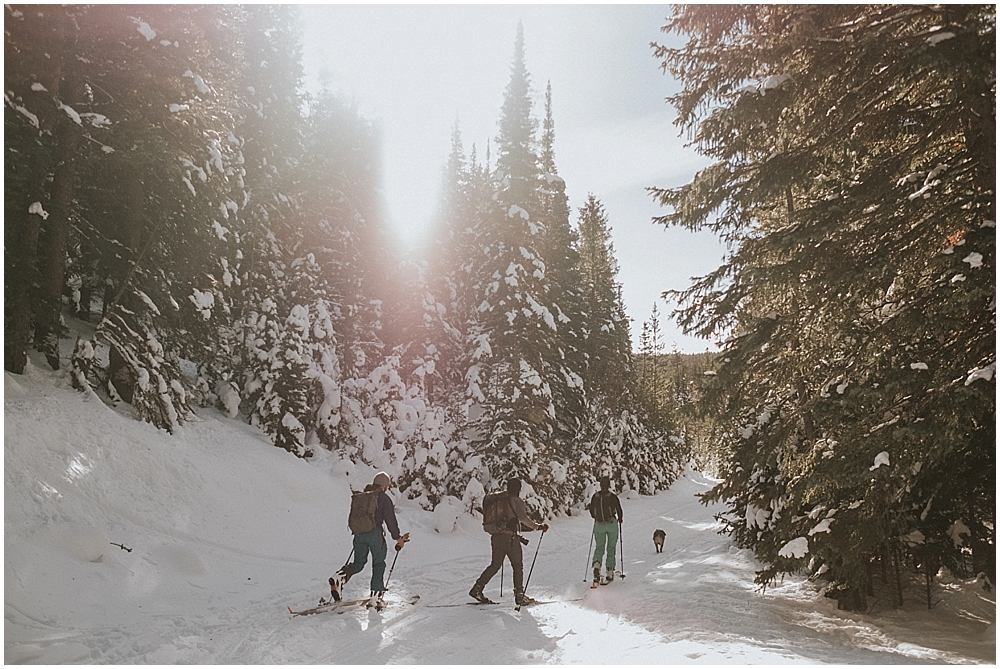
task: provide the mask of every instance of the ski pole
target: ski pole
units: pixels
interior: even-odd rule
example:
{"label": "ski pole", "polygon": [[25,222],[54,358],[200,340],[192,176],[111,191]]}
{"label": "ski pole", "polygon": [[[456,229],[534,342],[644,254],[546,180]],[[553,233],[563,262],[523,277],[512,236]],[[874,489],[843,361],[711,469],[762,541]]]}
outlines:
{"label": "ski pole", "polygon": [[502,599],[503,595],[503,589],[504,571],[503,562],[501,565],[501,573],[500,592],[500,596]]}
{"label": "ski pole", "polygon": [[584,581],[586,583],[589,572],[591,565],[591,549],[593,545],[594,538],[594,534],[592,530],[590,538],[590,543],[588,547],[587,558],[587,562],[585,568],[585,576]]}
{"label": "ski pole", "polygon": [[619,530],[620,548],[621,570],[621,578],[624,579],[626,575],[624,571],[624,562],[623,539],[622,522],[619,518]]}
{"label": "ski pole", "polygon": [[385,588],[387,589],[388,582],[391,578],[393,571],[401,549],[396,551],[395,556],[393,561],[388,575],[384,583]]}
{"label": "ski pole", "polygon": [[[536,551],[532,561],[528,576],[525,582],[524,588],[522,592],[522,596],[526,594],[528,584],[529,584],[534,565],[540,548],[541,541],[544,536],[544,531],[539,538],[538,543],[536,547]],[[515,608],[516,611],[520,611],[521,605],[517,604]]]}

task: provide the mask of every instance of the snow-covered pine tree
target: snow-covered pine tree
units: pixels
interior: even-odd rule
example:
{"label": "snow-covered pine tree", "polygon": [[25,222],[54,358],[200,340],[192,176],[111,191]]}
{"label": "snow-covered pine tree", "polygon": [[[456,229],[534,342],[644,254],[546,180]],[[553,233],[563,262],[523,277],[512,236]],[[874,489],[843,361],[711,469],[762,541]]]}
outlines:
{"label": "snow-covered pine tree", "polygon": [[424,346],[433,345],[434,372],[425,379],[429,399],[440,405],[459,405],[465,398],[465,367],[463,361],[468,325],[473,318],[472,268],[477,263],[476,250],[477,220],[474,181],[480,168],[475,163],[475,148],[470,165],[465,156],[457,121],[452,134],[452,144],[443,178],[442,198],[433,225],[427,250],[426,294],[419,297],[423,305],[427,340]]}
{"label": "snow-covered pine tree", "polygon": [[483,253],[475,274],[477,320],[468,334],[471,367],[468,374],[470,393],[483,413],[472,423],[479,435],[474,442],[492,479],[499,481],[515,475],[525,479],[537,494],[525,497],[543,513],[566,508],[572,497],[565,488],[566,461],[561,460],[553,439],[557,420],[552,384],[566,382],[551,362],[558,354],[559,311],[549,300],[552,291],[541,249],[545,238],[545,225],[539,194],[539,168],[535,137],[536,122],[531,115],[530,79],[525,65],[523,30],[519,25],[510,79],[503,102],[497,146],[496,189],[484,214],[479,243]]}
{"label": "snow-covered pine tree", "polygon": [[[679,474],[687,455],[672,432],[672,422],[663,418],[662,412],[653,411],[647,401],[655,385],[648,379],[640,379],[632,352],[628,320],[624,309],[608,219],[600,201],[591,194],[579,211],[579,234],[580,284],[586,308],[582,318],[583,350],[588,364],[583,374],[588,400],[588,429],[582,430],[577,464],[582,466],[585,484],[593,486],[596,477],[605,474],[613,475],[620,489],[631,489],[650,494],[669,485]],[[655,356],[644,352],[644,357],[655,365]],[[640,392],[640,383],[646,380],[648,392]]]}
{"label": "snow-covered pine tree", "polygon": [[553,439],[556,461],[566,465],[567,474],[560,487],[564,498],[575,500],[581,497],[586,480],[592,478],[592,474],[574,466],[587,425],[586,396],[583,375],[586,365],[584,324],[586,317],[586,305],[581,289],[581,275],[577,233],[570,225],[570,214],[565,181],[559,176],[555,158],[555,123],[553,115],[551,83],[547,83],[539,159],[540,168],[538,190],[542,224],[542,238],[538,245],[544,262],[548,289],[545,302],[556,316],[558,327],[553,345],[548,349],[547,363],[555,372],[550,382],[554,403],[557,408]]}
{"label": "snow-covered pine tree", "polygon": [[[673,98],[681,126],[693,131],[697,147],[716,161],[685,187],[654,191],[662,203],[674,207],[660,222],[719,232],[734,248],[722,267],[677,295],[684,327],[703,335],[728,335],[716,375],[706,389],[705,406],[717,409],[736,443],[723,482],[705,498],[730,503],[729,531],[765,563],[757,582],[769,584],[780,574],[804,567],[830,581],[828,592],[848,608],[863,608],[874,587],[871,564],[898,570],[905,555],[958,568],[970,561],[975,569],[994,577],[995,306],[995,9],[991,6],[790,6],[702,8],[683,7],[666,28],[690,36],[686,48],[656,48],[685,89]],[[942,482],[963,476],[963,491]]]}
{"label": "snow-covered pine tree", "polygon": [[395,260],[379,209],[377,190],[379,171],[377,139],[372,128],[349,104],[326,89],[311,103],[304,156],[298,174],[298,209],[302,223],[296,227],[297,240],[290,252],[300,258],[311,252],[321,270],[312,293],[322,302],[332,324],[335,349],[328,342],[326,350],[316,349],[311,364],[318,375],[314,409],[322,413],[316,424],[316,439],[327,448],[336,450],[349,459],[362,459],[370,464],[380,459],[377,450],[393,447],[383,439],[387,427],[372,395],[383,392],[381,384],[372,382],[370,375],[386,361],[380,336],[383,285]]}
{"label": "snow-covered pine tree", "polygon": [[293,259],[290,249],[296,243],[295,229],[300,220],[295,208],[299,162],[303,151],[302,82],[297,12],[294,7],[273,5],[242,5],[239,24],[242,36],[239,79],[233,101],[235,120],[233,139],[239,146],[238,167],[230,179],[231,199],[240,206],[220,223],[220,234],[232,238],[234,250],[218,260],[223,280],[220,298],[232,313],[233,329],[218,330],[210,354],[199,356],[199,377],[196,389],[201,404],[216,404],[230,416],[235,416],[244,391],[242,380],[253,377],[252,368],[258,358],[254,342],[269,326],[259,321],[265,299],[275,300],[283,294],[289,270],[287,263]]}
{"label": "snow-covered pine tree", "polygon": [[[59,220],[36,237],[44,246],[31,248],[26,261],[34,264],[33,277],[44,267],[46,296],[35,333],[40,349],[51,353],[51,341],[56,334],[65,267],[71,268],[70,286],[105,285],[104,318],[97,328],[97,338],[112,348],[112,369],[106,374],[89,359],[83,364],[93,376],[118,376],[113,393],[127,395],[138,415],[172,431],[188,411],[188,397],[180,367],[181,340],[198,336],[193,332],[204,319],[202,305],[189,302],[199,288],[207,292],[204,259],[214,246],[210,220],[223,198],[225,176],[210,169],[232,160],[233,152],[216,141],[228,124],[225,85],[211,89],[192,71],[199,70],[210,80],[231,81],[231,64],[224,55],[233,53],[226,34],[206,33],[195,26],[221,21],[226,7],[179,11],[175,8],[150,8],[144,13],[110,5],[31,11],[43,34],[62,34],[61,46],[49,44],[62,66],[51,72],[54,80],[32,86],[35,101],[56,107],[57,118],[70,120],[80,141],[66,179],[51,182],[52,191],[37,201],[34,218],[48,219],[45,203],[52,203]],[[18,34],[24,12],[12,8],[11,40]],[[193,171],[205,176],[197,191],[190,178]],[[32,157],[44,161],[46,153],[31,149]],[[89,298],[74,310],[89,311]],[[73,379],[84,384],[87,375],[77,373]],[[59,97],[59,89],[74,97]]]}
{"label": "snow-covered pine tree", "polygon": [[62,329],[61,306],[75,188],[81,142],[90,125],[74,108],[87,94],[74,54],[79,30],[76,16],[88,13],[85,8],[64,7],[30,8],[7,5],[5,23],[5,102],[5,210],[8,224],[5,228],[5,370],[22,373],[29,344],[44,353],[51,368],[59,369],[58,338]]}

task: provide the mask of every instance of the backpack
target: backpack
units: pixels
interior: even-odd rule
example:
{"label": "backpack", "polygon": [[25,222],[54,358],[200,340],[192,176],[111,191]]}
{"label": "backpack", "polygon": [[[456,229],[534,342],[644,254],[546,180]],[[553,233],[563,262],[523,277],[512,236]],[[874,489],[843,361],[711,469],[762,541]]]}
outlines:
{"label": "backpack", "polygon": [[351,503],[348,520],[348,526],[352,533],[356,535],[372,531],[376,528],[376,517],[380,488],[375,487],[371,490],[352,491]]}
{"label": "backpack", "polygon": [[607,498],[613,493],[603,494],[599,492],[594,495],[588,508],[593,519],[599,522],[611,522],[617,518],[615,513],[614,506]]}
{"label": "backpack", "polygon": [[515,516],[506,491],[496,491],[486,495],[483,501],[483,529],[491,535],[507,531],[512,531],[519,525]]}

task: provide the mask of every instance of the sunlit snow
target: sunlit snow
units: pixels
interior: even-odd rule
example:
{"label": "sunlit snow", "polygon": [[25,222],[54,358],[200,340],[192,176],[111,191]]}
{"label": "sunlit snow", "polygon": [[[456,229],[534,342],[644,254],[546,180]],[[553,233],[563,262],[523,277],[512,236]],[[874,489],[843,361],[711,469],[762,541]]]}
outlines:
{"label": "sunlit snow", "polygon": [[[388,608],[380,613],[360,607],[293,619],[286,609],[308,607],[329,591],[325,580],[350,556],[350,537],[346,521],[350,490],[369,483],[376,469],[319,449],[312,461],[298,459],[279,449],[240,416],[229,418],[208,407],[172,435],[134,419],[127,403],[110,408],[94,395],[73,391],[66,372],[50,372],[35,352],[24,375],[5,374],[5,639],[5,664],[663,664],[958,664],[995,662],[995,599],[979,583],[941,576],[932,611],[919,598],[877,615],[844,612],[802,573],[790,575],[763,591],[752,583],[761,566],[749,551],[735,547],[714,516],[724,508],[697,501],[716,482],[689,470],[667,491],[654,496],[621,495],[625,515],[620,556],[626,577],[593,591],[585,581],[592,521],[587,513],[552,519],[549,533],[526,533],[525,571],[538,551],[527,592],[551,603],[514,611],[507,566],[502,597],[498,575],[485,592],[501,604],[486,608],[466,606],[468,588],[489,561],[490,545],[479,518],[466,512],[486,492],[473,478],[461,499],[447,498],[431,513],[392,489],[401,527],[412,539],[398,555],[389,581]],[[367,595],[368,568],[345,586],[348,599]],[[784,548],[788,556],[804,556],[809,542],[802,536]],[[650,535],[658,527],[668,534],[664,553],[656,554]],[[62,340],[64,357],[72,351],[72,340]],[[968,536],[956,522],[952,536]]]}

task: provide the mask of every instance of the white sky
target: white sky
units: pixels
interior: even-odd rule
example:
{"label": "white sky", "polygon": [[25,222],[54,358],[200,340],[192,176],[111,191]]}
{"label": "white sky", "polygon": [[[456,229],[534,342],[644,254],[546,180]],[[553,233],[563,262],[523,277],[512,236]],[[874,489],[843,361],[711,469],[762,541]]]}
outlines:
{"label": "white sky", "polygon": [[659,31],[670,8],[660,5],[306,5],[302,6],[306,86],[316,91],[321,71],[331,78],[333,88],[351,94],[363,115],[377,125],[383,141],[384,193],[388,215],[402,242],[419,245],[437,205],[453,124],[458,119],[466,152],[475,143],[481,160],[488,142],[495,140],[504,91],[509,79],[517,22],[523,21],[527,67],[535,96],[534,117],[543,118],[545,82],[552,81],[557,168],[567,184],[574,226],[578,209],[591,192],[603,203],[610,222],[624,296],[636,346],[643,321],[648,320],[655,301],[659,303],[665,348],[697,353],[713,347],[708,341],[684,336],[669,318],[669,307],[659,298],[664,290],[688,287],[691,277],[704,275],[719,265],[725,249],[712,235],[656,226],[650,218],[664,213],[645,191],[646,186],[675,186],[687,182],[706,161],[684,146],[664,98],[679,88],[661,69],[648,44],[668,37]]}

